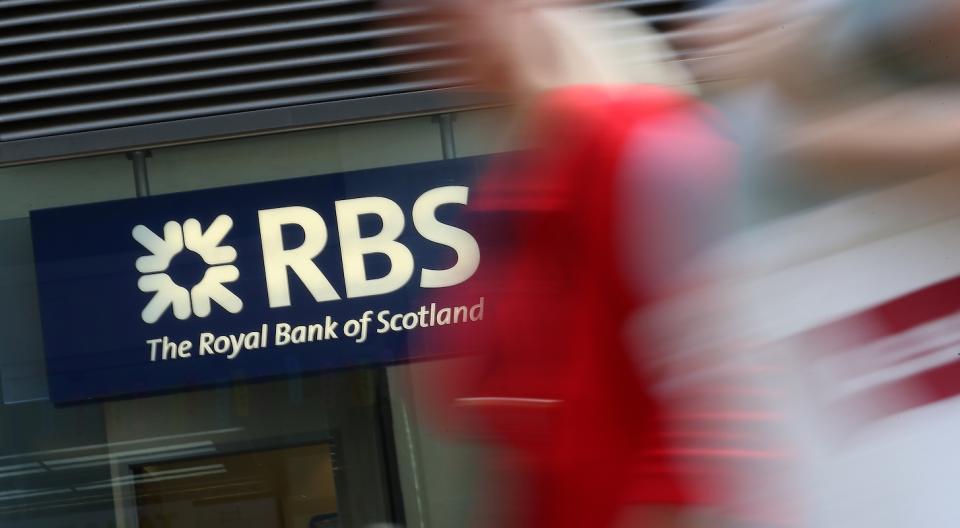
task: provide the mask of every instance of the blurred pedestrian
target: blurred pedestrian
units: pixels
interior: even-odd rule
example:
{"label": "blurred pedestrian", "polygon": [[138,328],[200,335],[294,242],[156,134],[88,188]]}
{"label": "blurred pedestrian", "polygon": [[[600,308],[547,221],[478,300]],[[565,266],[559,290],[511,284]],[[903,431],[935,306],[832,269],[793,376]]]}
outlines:
{"label": "blurred pedestrian", "polygon": [[536,527],[718,526],[739,521],[755,526],[776,524],[782,512],[762,511],[738,503],[738,474],[745,461],[782,457],[737,417],[757,411],[749,400],[738,399],[736,409],[724,405],[738,388],[735,376],[690,383],[687,374],[710,371],[709,360],[672,357],[672,350],[661,347],[660,329],[636,323],[638,316],[685,286],[676,281],[677,273],[713,236],[713,213],[722,203],[731,156],[713,112],[684,92],[661,84],[687,76],[662,59],[667,48],[637,20],[629,20],[643,49],[660,53],[638,70],[624,67],[590,7],[536,7],[515,2],[474,3],[459,2],[445,5],[454,29],[450,37],[467,51],[465,65],[479,86],[506,95],[521,115],[516,142],[527,149],[497,159],[469,201],[471,223],[484,251],[480,272],[443,303],[458,304],[485,297],[485,320],[483,326],[451,328],[441,342],[424,345],[475,358],[469,368],[447,372],[431,383],[439,387],[443,421],[465,420],[499,447],[500,486],[510,485],[511,510],[501,526]]}
{"label": "blurred pedestrian", "polygon": [[687,336],[687,346],[720,346],[745,361],[777,366],[767,375],[782,387],[779,407],[787,434],[797,453],[796,496],[805,502],[803,526],[940,527],[960,524],[960,507],[944,489],[942,476],[956,470],[953,444],[960,436],[955,419],[960,410],[960,365],[956,360],[955,321],[960,313],[960,267],[956,266],[957,194],[960,95],[955,58],[945,51],[955,44],[960,2],[924,0],[913,2],[830,0],[818,2],[764,2],[749,11],[709,23],[700,44],[706,55],[727,55],[698,74],[733,80],[717,87],[719,103],[737,132],[745,169],[738,187],[740,220],[749,229],[719,249],[705,267],[715,282],[703,292],[673,306],[671,311],[713,323],[696,327],[698,336]]}

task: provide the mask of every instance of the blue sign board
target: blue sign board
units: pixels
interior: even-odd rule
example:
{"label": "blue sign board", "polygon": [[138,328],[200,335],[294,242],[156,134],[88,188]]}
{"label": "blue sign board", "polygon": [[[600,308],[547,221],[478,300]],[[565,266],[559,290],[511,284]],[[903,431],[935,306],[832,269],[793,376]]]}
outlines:
{"label": "blue sign board", "polygon": [[462,306],[423,305],[424,294],[468,281],[479,265],[481,249],[461,218],[484,159],[468,158],[33,211],[31,221],[50,394],[55,404],[135,395],[356,366],[399,362],[408,358],[408,333],[446,324],[471,324],[483,318],[483,298]]}

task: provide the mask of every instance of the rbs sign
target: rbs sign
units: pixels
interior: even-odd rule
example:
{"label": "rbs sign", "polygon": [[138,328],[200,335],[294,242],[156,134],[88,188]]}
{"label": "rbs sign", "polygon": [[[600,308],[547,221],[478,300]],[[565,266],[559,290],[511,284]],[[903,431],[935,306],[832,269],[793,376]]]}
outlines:
{"label": "rbs sign", "polygon": [[[346,296],[351,298],[387,294],[402,288],[413,275],[415,266],[413,252],[397,239],[403,231],[406,222],[404,212],[398,204],[386,197],[365,197],[334,202],[335,207]],[[323,219],[316,211],[303,207],[286,207],[258,211],[269,302],[271,307],[290,306],[288,269],[301,279],[317,302],[336,300],[341,297],[313,260],[327,245],[327,228]],[[412,207],[412,221],[418,233],[427,240],[450,247],[457,253],[456,263],[446,270],[421,269],[419,283],[421,287],[436,288],[459,284],[473,275],[479,265],[479,250],[476,240],[466,231],[439,221],[435,213],[442,205],[453,204],[467,205],[468,191],[467,186],[443,186],[426,191],[415,200]],[[368,278],[363,256],[382,253],[389,261],[389,270],[384,276],[374,279]],[[306,235],[303,244],[294,249],[285,249],[282,239],[282,227],[291,225],[301,228]],[[376,215],[383,227],[375,236],[361,236],[359,218],[363,215]]]}
{"label": "rbs sign", "polygon": [[50,393],[56,403],[229,383],[237,380],[296,375],[334,368],[401,361],[409,358],[406,342],[409,334],[448,324],[476,324],[483,319],[484,298],[463,306],[423,305],[424,293],[469,281],[481,263],[481,249],[461,218],[483,159],[473,158],[321,176],[38,211],[31,215]]}
{"label": "rbs sign", "polygon": [[[243,301],[225,287],[225,283],[238,280],[239,272],[232,263],[237,257],[233,247],[219,245],[234,224],[231,216],[219,215],[204,233],[196,219],[188,219],[182,226],[173,220],[165,223],[162,238],[143,225],[134,226],[132,236],[151,253],[136,260],[136,267],[142,273],[149,273],[139,279],[140,290],[154,292],[154,297],[141,314],[145,323],[155,323],[169,306],[178,319],[185,319],[193,314],[203,318],[210,314],[212,300],[231,313],[241,312]],[[414,257],[410,249],[397,240],[405,227],[405,216],[399,205],[386,197],[367,197],[336,201],[335,206],[346,295],[351,298],[391,293],[406,285],[414,273]],[[290,306],[290,271],[301,281],[317,302],[337,300],[342,298],[314,261],[328,243],[327,225],[321,215],[308,207],[292,206],[258,211],[260,235],[267,294],[271,308]],[[436,218],[436,209],[445,204],[467,205],[468,190],[467,186],[447,186],[428,190],[415,201],[412,209],[413,223],[424,238],[449,247],[457,252],[457,262],[446,270],[422,269],[420,286],[430,288],[450,286],[463,282],[475,272],[479,263],[479,248],[475,239],[466,231],[443,223]],[[172,259],[185,249],[194,252],[209,265],[200,282],[189,291],[178,285],[165,272]],[[385,276],[371,279],[367,274],[364,257],[370,254],[382,254],[389,259],[389,270]],[[377,235],[363,237],[359,229],[361,215],[377,215],[383,227]],[[282,235],[284,226],[295,226],[304,232],[304,241],[294,249],[285,247]]]}

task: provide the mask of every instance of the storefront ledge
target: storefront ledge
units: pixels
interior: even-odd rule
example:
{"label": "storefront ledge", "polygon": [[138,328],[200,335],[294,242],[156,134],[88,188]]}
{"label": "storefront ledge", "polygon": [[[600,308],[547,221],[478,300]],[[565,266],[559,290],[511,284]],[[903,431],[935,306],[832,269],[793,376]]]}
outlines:
{"label": "storefront ledge", "polygon": [[11,141],[0,141],[0,167],[91,156],[127,151],[315,128],[494,106],[500,101],[492,95],[450,88],[378,96],[340,101],[325,102],[171,121]]}

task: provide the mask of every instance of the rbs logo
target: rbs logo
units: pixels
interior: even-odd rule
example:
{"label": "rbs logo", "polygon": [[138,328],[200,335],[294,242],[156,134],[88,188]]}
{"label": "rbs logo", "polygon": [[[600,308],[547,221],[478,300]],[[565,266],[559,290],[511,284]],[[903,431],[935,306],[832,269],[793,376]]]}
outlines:
{"label": "rbs logo", "polygon": [[[219,245],[233,225],[232,219],[226,215],[219,215],[204,233],[197,219],[188,219],[182,225],[171,220],[164,225],[163,239],[143,225],[136,226],[132,232],[133,238],[150,251],[151,255],[139,257],[134,265],[142,275],[137,284],[141,291],[154,292],[154,296],[142,312],[142,319],[148,323],[155,323],[167,308],[171,306],[175,317],[182,320],[188,318],[191,313],[204,318],[211,313],[211,300],[216,302],[230,313],[238,313],[243,307],[242,301],[225,287],[225,283],[236,281],[240,275],[237,268],[231,264],[238,255],[232,247]],[[209,267],[199,282],[189,290],[175,283],[166,271],[174,257],[186,249],[198,254]]]}
{"label": "rbs logo", "polygon": [[[230,313],[239,313],[244,304],[226,285],[239,279],[239,270],[232,263],[238,258],[235,249],[222,243],[234,223],[228,215],[219,215],[204,231],[197,219],[187,219],[182,225],[172,220],[164,225],[162,238],[143,225],[136,226],[131,234],[150,254],[136,259],[136,269],[143,274],[137,285],[142,292],[155,292],[141,314],[146,323],[155,323],[170,306],[176,319],[208,316],[214,302]],[[414,257],[410,249],[397,240],[404,230],[406,218],[399,205],[386,197],[365,197],[335,201],[335,212],[346,297],[353,298],[386,294],[398,290],[409,282],[415,271]],[[327,245],[328,229],[324,218],[312,209],[300,206],[258,210],[258,217],[268,300],[271,308],[291,306],[289,272],[294,273],[318,303],[342,298],[314,261]],[[444,204],[467,204],[468,188],[464,186],[445,186],[426,191],[414,202],[411,218],[416,231],[426,240],[450,247],[458,255],[455,264],[446,269],[420,269],[419,285],[424,288],[438,288],[456,285],[470,278],[478,268],[480,256],[477,241],[466,231],[439,221],[435,211]],[[189,290],[175,283],[166,271],[172,259],[184,250],[196,252],[208,266],[201,280]],[[363,257],[369,254],[381,254],[389,260],[389,271],[382,277],[368,278]],[[382,230],[371,236],[361,236],[360,219],[361,215],[376,215],[381,219]],[[296,226],[303,231],[303,242],[295,247],[285,247],[282,232],[285,226]]]}

